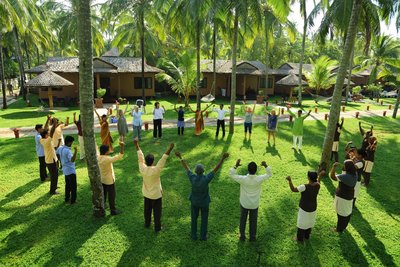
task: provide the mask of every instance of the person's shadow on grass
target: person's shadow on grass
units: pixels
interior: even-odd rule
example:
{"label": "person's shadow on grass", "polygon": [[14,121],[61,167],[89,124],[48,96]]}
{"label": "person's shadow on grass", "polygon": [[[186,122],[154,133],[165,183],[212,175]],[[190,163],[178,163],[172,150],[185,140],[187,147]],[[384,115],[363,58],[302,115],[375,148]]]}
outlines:
{"label": "person's shadow on grass", "polygon": [[302,150],[299,149],[299,150],[294,149],[293,152],[294,150],[294,155],[297,161],[301,162],[303,166],[308,166],[306,165],[310,166],[311,165],[307,160],[305,156],[302,151]]}
{"label": "person's shadow on grass", "polygon": [[244,138],[243,140],[242,147],[241,145],[240,150],[242,150],[242,148],[249,149],[250,149],[253,154],[254,154],[254,150],[251,142],[251,139]]}
{"label": "person's shadow on grass", "polygon": [[274,143],[272,147],[270,143],[269,142],[266,148],[265,153],[264,152],[263,156],[267,154],[271,154],[271,156],[278,156],[280,160],[281,158],[282,160],[282,158],[279,152],[276,148],[275,144]]}

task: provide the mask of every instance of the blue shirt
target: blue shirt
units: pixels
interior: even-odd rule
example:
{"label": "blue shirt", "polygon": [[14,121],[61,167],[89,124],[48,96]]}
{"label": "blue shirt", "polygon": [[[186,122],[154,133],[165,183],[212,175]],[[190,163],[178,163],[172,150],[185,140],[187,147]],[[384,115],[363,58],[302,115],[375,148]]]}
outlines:
{"label": "blue shirt", "polygon": [[75,163],[71,161],[71,160],[73,156],[71,150],[71,148],[65,145],[60,147],[57,150],[57,154],[61,155],[60,156],[61,163],[62,165],[63,173],[66,177],[66,175],[76,174],[75,167]]}
{"label": "blue shirt", "polygon": [[36,149],[36,153],[38,157],[43,157],[45,156],[44,152],[44,148],[42,144],[40,142],[41,138],[42,138],[40,134],[38,133],[35,137]]}
{"label": "blue shirt", "polygon": [[132,113],[133,119],[133,126],[140,126],[142,125],[142,121],[141,117],[144,112],[139,110],[138,112],[133,111]]}
{"label": "blue shirt", "polygon": [[272,130],[276,129],[278,118],[278,117],[279,116],[275,115],[268,114],[268,129]]}
{"label": "blue shirt", "polygon": [[198,175],[194,174],[189,170],[187,173],[190,181],[192,185],[192,190],[189,198],[194,206],[203,207],[207,207],[211,201],[211,198],[210,198],[208,185],[211,181],[215,175],[214,172],[210,172],[210,173],[206,175],[202,174],[203,175]]}

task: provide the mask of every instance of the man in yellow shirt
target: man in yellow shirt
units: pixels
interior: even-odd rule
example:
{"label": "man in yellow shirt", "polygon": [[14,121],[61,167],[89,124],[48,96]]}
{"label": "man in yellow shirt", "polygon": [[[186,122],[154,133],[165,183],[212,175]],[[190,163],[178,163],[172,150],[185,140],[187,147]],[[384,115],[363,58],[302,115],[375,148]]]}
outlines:
{"label": "man in yellow shirt", "polygon": [[154,223],[155,227],[155,232],[158,232],[162,230],[161,225],[162,199],[162,190],[160,178],[160,174],[170,153],[174,147],[174,143],[170,144],[169,148],[155,166],[153,165],[154,161],[154,155],[149,154],[145,157],[139,146],[139,142],[136,138],[134,141],[136,147],[138,158],[139,171],[143,178],[143,182],[142,191],[144,198],[144,210],[145,228],[149,228],[151,221],[151,213],[153,212]]}
{"label": "man in yellow shirt", "polygon": [[40,139],[40,143],[43,147],[45,156],[45,162],[50,174],[50,194],[53,195],[58,194],[60,193],[56,191],[58,182],[58,173],[57,164],[58,158],[57,158],[55,150],[52,143],[53,141],[53,137],[56,127],[52,127],[52,128],[49,135],[48,128],[48,122],[47,120],[45,127],[45,129],[40,133],[42,138]]}
{"label": "man in yellow shirt", "polygon": [[115,204],[115,178],[113,166],[113,163],[123,158],[124,150],[124,143],[120,142],[120,153],[115,156],[109,156],[109,147],[106,145],[100,145],[100,154],[97,158],[100,171],[101,180],[103,187],[104,199],[105,203],[108,195],[109,200],[109,204],[111,215],[117,215],[121,212],[116,209]]}

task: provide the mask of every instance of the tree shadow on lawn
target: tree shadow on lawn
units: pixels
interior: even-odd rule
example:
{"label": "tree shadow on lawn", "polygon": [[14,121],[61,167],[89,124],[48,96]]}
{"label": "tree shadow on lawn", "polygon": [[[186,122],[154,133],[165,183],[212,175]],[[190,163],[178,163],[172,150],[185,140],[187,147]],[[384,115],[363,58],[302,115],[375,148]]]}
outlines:
{"label": "tree shadow on lawn", "polygon": [[385,246],[376,236],[375,229],[374,231],[368,221],[364,218],[356,206],[353,210],[352,218],[350,223],[356,230],[364,240],[367,244],[366,249],[370,254],[375,254],[379,259],[384,266],[395,266],[392,255],[389,255],[386,251]]}
{"label": "tree shadow on lawn", "polygon": [[[35,169],[35,176],[37,176],[39,181],[39,164],[38,159],[36,156],[35,145],[35,141],[33,137],[28,138],[21,138],[17,139],[13,138],[7,139],[0,139],[0,158],[5,160],[10,164],[6,167],[14,169],[21,167],[19,165],[25,165],[35,161],[37,162],[37,169]],[[31,172],[34,170],[26,169],[27,172]]]}
{"label": "tree shadow on lawn", "polygon": [[[100,220],[93,217],[91,212],[90,203],[86,205],[82,205],[84,199],[89,201],[91,192],[90,193],[86,187],[78,191],[78,200],[83,199],[75,205],[65,204],[63,195],[51,196],[47,193],[40,197],[28,206],[15,212],[12,216],[1,222],[1,229],[10,229],[18,226],[22,224],[30,223],[29,227],[24,227],[23,231],[14,230],[3,240],[5,248],[0,253],[0,258],[20,256],[28,252],[33,253],[32,250],[40,250],[33,256],[36,264],[48,266],[54,266],[64,262],[69,264],[78,265],[82,263],[83,259],[75,254],[81,247],[104,223],[108,219]],[[40,248],[40,243],[46,243],[50,242],[54,245],[45,244],[46,249]],[[46,205],[52,205],[52,207],[38,212],[37,209],[41,209]],[[19,265],[27,264],[27,258],[21,258],[22,262]],[[71,224],[71,216],[78,220]],[[57,202],[56,204],[46,203],[48,201]],[[54,239],[49,242],[48,239]]]}
{"label": "tree shadow on lawn", "polygon": [[0,207],[2,207],[9,203],[17,200],[21,198],[23,198],[24,195],[31,192],[37,188],[40,184],[39,179],[34,179],[23,185],[15,189],[11,192],[6,195],[5,196],[0,202]]}
{"label": "tree shadow on lawn", "polygon": [[[39,118],[42,119],[46,116],[50,114],[51,115],[53,115],[55,113],[50,111],[45,112],[37,111],[18,111],[20,112],[16,112],[0,115],[1,118],[8,120],[12,120],[29,119]],[[40,123],[43,123],[44,125],[45,121],[44,121]]]}

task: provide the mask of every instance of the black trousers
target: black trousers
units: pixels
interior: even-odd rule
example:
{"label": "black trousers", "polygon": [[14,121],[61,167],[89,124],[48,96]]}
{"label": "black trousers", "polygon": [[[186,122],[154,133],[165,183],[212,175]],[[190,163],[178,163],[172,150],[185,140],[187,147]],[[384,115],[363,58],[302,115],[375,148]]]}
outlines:
{"label": "black trousers", "polygon": [[184,127],[178,127],[178,135],[181,135],[182,134],[183,136],[184,132]]}
{"label": "black trousers", "polygon": [[153,132],[153,137],[156,138],[157,138],[157,135],[160,139],[162,136],[162,119],[155,119],[157,120],[153,120],[153,127],[154,125]]}
{"label": "black trousers", "polygon": [[54,162],[50,164],[46,163],[47,168],[50,174],[50,180],[51,178],[50,185],[50,194],[55,194],[57,188],[58,180],[58,170],[56,162],[54,160]]}
{"label": "black trousers", "polygon": [[156,199],[151,199],[144,197],[144,211],[145,227],[149,229],[151,222],[151,215],[153,212],[154,224],[154,228],[156,232],[160,231],[161,229],[161,224],[162,204],[162,198]]}
{"label": "black trousers", "polygon": [[220,135],[219,134],[219,132],[220,126],[222,129],[222,134],[223,132],[222,137],[226,136],[225,135],[225,120],[217,120],[217,125],[216,136]]}
{"label": "black trousers", "polygon": [[364,178],[364,182],[365,186],[368,186],[370,182],[371,173],[363,172],[362,174]]}
{"label": "black trousers", "polygon": [[250,241],[255,241],[256,239],[257,225],[258,212],[258,208],[254,209],[247,209],[242,206],[241,205],[240,225],[240,239],[245,239],[245,231],[247,218],[249,215],[249,223]]}
{"label": "black trousers", "polygon": [[297,233],[297,240],[300,241],[304,241],[304,239],[308,239],[307,240],[310,238],[311,229],[313,228],[306,229],[302,229],[298,228]]}
{"label": "black trousers", "polygon": [[334,159],[335,161],[333,162],[338,162],[338,152],[334,151],[332,151],[331,154],[331,160]]}
{"label": "black trousers", "polygon": [[40,177],[41,181],[45,181],[45,179],[49,176],[47,175],[46,166],[45,158],[43,155],[42,157],[38,157],[39,161],[39,169]]}
{"label": "black trousers", "polygon": [[337,223],[337,227],[336,228],[337,232],[342,232],[346,229],[351,217],[351,215],[345,217],[343,216],[339,216],[341,215],[337,214],[338,219]]}
{"label": "black trousers", "polygon": [[208,219],[209,212],[209,208],[208,206],[204,207],[201,207],[192,205],[191,208],[191,231],[192,239],[195,240],[197,239],[197,221],[200,213],[201,211],[201,219],[200,234],[200,238],[201,240],[205,240],[207,239]]}
{"label": "black trousers", "polygon": [[77,183],[76,174],[65,175],[65,202],[71,202],[71,204],[74,204],[76,200],[77,192]]}
{"label": "black trousers", "polygon": [[107,196],[108,196],[109,201],[109,205],[111,213],[115,212],[116,211],[115,202],[115,195],[116,197],[115,188],[115,184],[108,185],[104,184],[102,184],[103,186],[104,201],[106,204]]}

